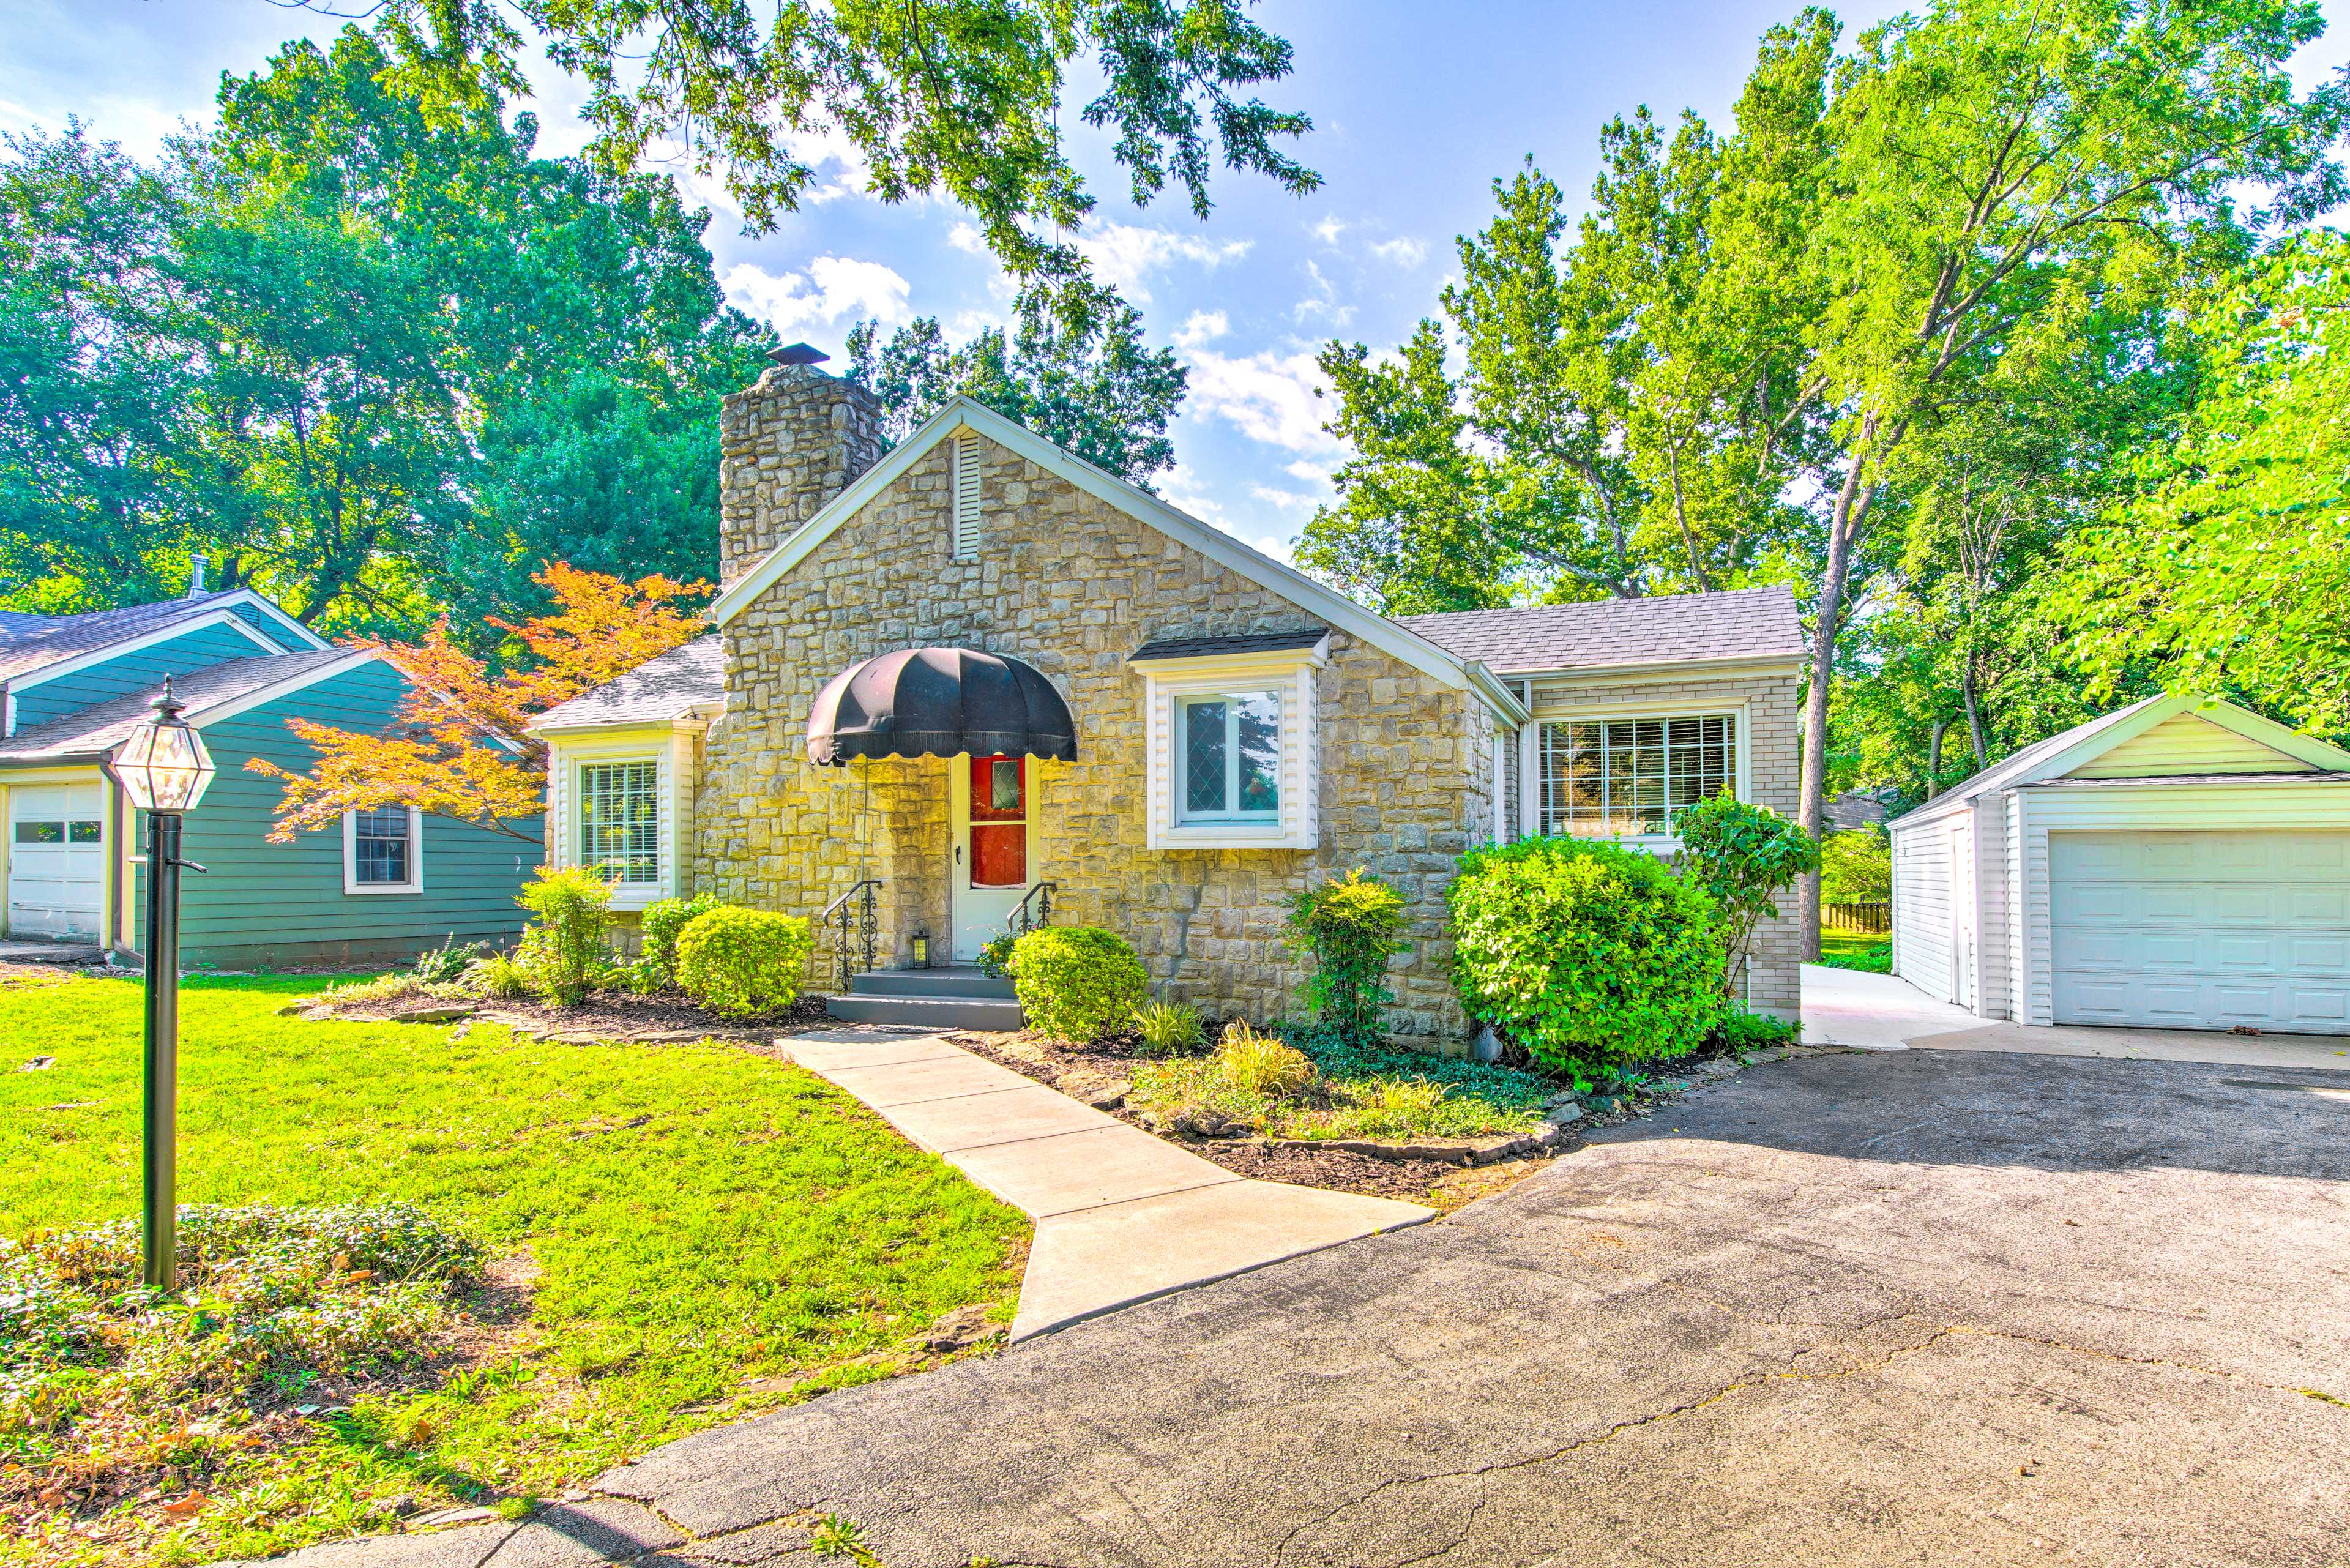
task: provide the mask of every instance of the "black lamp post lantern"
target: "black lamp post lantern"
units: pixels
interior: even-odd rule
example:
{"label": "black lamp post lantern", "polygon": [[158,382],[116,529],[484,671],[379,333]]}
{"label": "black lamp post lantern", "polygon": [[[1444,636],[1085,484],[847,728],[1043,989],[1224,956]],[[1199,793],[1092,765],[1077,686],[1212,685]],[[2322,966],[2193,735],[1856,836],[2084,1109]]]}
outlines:
{"label": "black lamp post lantern", "polygon": [[183,815],[197,806],[215,771],[199,735],[182,718],[167,677],[153,707],[154,716],[117,748],[105,766],[132,806],[148,813],[146,862],[149,871],[145,931],[143,1279],[150,1289],[167,1291],[176,1288],[176,1128],[180,871],[184,867],[202,872],[205,867],[181,859]]}

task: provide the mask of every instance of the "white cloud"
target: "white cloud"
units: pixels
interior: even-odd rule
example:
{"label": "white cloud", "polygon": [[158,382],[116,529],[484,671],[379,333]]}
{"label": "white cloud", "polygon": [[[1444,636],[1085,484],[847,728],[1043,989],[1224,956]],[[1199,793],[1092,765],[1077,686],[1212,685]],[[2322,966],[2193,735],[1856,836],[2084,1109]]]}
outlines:
{"label": "white cloud", "polygon": [[1305,265],[1315,292],[1293,307],[1293,319],[1301,323],[1315,317],[1325,319],[1335,328],[1343,328],[1350,320],[1354,312],[1353,306],[1339,305],[1336,287],[1321,272],[1317,264],[1310,260]]}
{"label": "white cloud", "polygon": [[1151,297],[1144,282],[1148,275],[1180,259],[1211,268],[1245,257],[1254,243],[1247,238],[1212,242],[1202,236],[1135,225],[1111,223],[1073,237],[1073,244],[1092,262],[1097,275],[1136,303],[1146,302]]}
{"label": "white cloud", "polygon": [[1322,375],[1311,352],[1283,354],[1270,350],[1245,357],[1232,357],[1196,348],[1188,355],[1190,409],[1194,412],[1228,422],[1251,439],[1301,454],[1336,453],[1341,445],[1320,428],[1325,417],[1324,401],[1314,395]]}
{"label": "white cloud", "polygon": [[1417,267],[1425,258],[1428,250],[1425,243],[1416,238],[1399,237],[1372,244],[1368,247],[1371,253],[1381,260],[1404,268]]}
{"label": "white cloud", "polygon": [[1252,483],[1250,493],[1253,497],[1284,510],[1312,507],[1319,504],[1321,498],[1313,494],[1284,490],[1260,483]]}
{"label": "white cloud", "polygon": [[988,252],[983,234],[976,225],[968,222],[957,222],[951,229],[948,235],[948,244],[954,249],[979,255],[986,255]]}
{"label": "white cloud", "polygon": [[1172,340],[1176,346],[1185,348],[1195,348],[1206,342],[1224,336],[1229,330],[1229,318],[1225,313],[1220,310],[1211,312],[1193,312],[1173,334]]}
{"label": "white cloud", "polygon": [[909,281],[885,264],[836,256],[818,256],[809,263],[806,271],[774,275],[754,264],[741,264],[728,269],[719,279],[731,303],[772,323],[781,332],[787,333],[814,325],[834,326],[847,319],[878,318],[884,326],[899,325],[911,318]]}
{"label": "white cloud", "polygon": [[1335,244],[1338,237],[1349,226],[1343,221],[1333,215],[1326,217],[1310,231],[1325,244]]}
{"label": "white cloud", "polygon": [[1326,491],[1329,487],[1329,472],[1326,463],[1302,459],[1285,465],[1284,471],[1292,476],[1306,483],[1320,485]]}

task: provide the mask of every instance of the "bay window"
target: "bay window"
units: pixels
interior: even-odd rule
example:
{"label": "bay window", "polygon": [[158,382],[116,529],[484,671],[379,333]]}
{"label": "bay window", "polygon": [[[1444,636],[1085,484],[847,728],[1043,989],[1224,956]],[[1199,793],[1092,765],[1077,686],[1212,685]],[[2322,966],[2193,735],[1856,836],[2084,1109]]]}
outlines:
{"label": "bay window", "polygon": [[1281,760],[1281,701],[1275,691],[1186,695],[1176,700],[1179,738],[1178,823],[1278,820]]}
{"label": "bay window", "polygon": [[660,877],[659,768],[655,762],[585,763],[578,771],[578,864],[603,876],[606,880],[620,886],[657,883]]}

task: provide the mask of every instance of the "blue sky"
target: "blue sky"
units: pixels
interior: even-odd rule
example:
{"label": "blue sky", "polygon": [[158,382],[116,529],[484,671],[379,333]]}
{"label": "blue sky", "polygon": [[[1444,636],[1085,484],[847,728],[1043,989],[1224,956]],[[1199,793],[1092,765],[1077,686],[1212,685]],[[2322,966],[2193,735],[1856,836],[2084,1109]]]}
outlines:
{"label": "blue sky", "polygon": [[[1794,13],[1794,3],[1638,4],[1263,0],[1253,14],[1295,46],[1297,70],[1264,96],[1317,121],[1298,151],[1326,184],[1301,201],[1248,177],[1220,173],[1215,213],[1203,225],[1174,199],[1134,208],[1101,138],[1079,130],[1076,151],[1100,201],[1086,241],[1097,267],[1143,309],[1152,342],[1174,345],[1191,371],[1191,392],[1174,434],[1180,466],[1158,483],[1176,504],[1281,556],[1323,497],[1338,450],[1319,430],[1313,352],[1332,337],[1391,347],[1428,313],[1454,265],[1453,238],[1488,220],[1491,182],[1529,155],[1575,197],[1590,187],[1600,124],[1645,102],[1668,119],[1685,107],[1724,121],[1764,27]],[[330,35],[340,25],[267,0],[7,0],[0,5],[0,130],[59,125],[70,112],[144,155],[182,122],[208,120],[220,73],[254,71],[283,38]],[[945,202],[886,207],[863,194],[855,163],[835,152],[823,162],[819,195],[769,235],[745,237],[718,189],[687,185],[715,214],[707,237],[733,303],[835,353],[855,320],[937,315],[958,337],[1003,317],[1007,288],[959,210]],[[577,147],[576,91],[549,66],[535,76],[546,151]],[[2350,0],[2326,0],[2330,32],[2297,63],[2305,88],[2350,56]],[[1875,2],[1839,9],[1853,30],[1903,8]]]}

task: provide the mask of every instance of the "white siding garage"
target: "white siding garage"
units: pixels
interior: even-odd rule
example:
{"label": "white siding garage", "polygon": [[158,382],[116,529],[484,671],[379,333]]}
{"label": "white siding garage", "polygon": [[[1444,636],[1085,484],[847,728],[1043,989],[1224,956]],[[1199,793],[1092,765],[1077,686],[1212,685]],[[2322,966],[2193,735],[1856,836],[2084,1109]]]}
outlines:
{"label": "white siding garage", "polygon": [[2350,831],[2056,831],[2049,838],[2050,922],[2054,1022],[2192,1029],[2252,1025],[2268,1031],[2350,1033]]}
{"label": "white siding garage", "polygon": [[1985,1016],[2023,1023],[2350,1034],[2350,753],[2221,702],[2161,697],[2134,705],[2020,753],[1893,824],[1895,972],[1928,994]]}
{"label": "white siding garage", "polygon": [[95,941],[100,939],[107,862],[101,784],[20,785],[7,791],[9,827],[6,919],[8,934]]}

